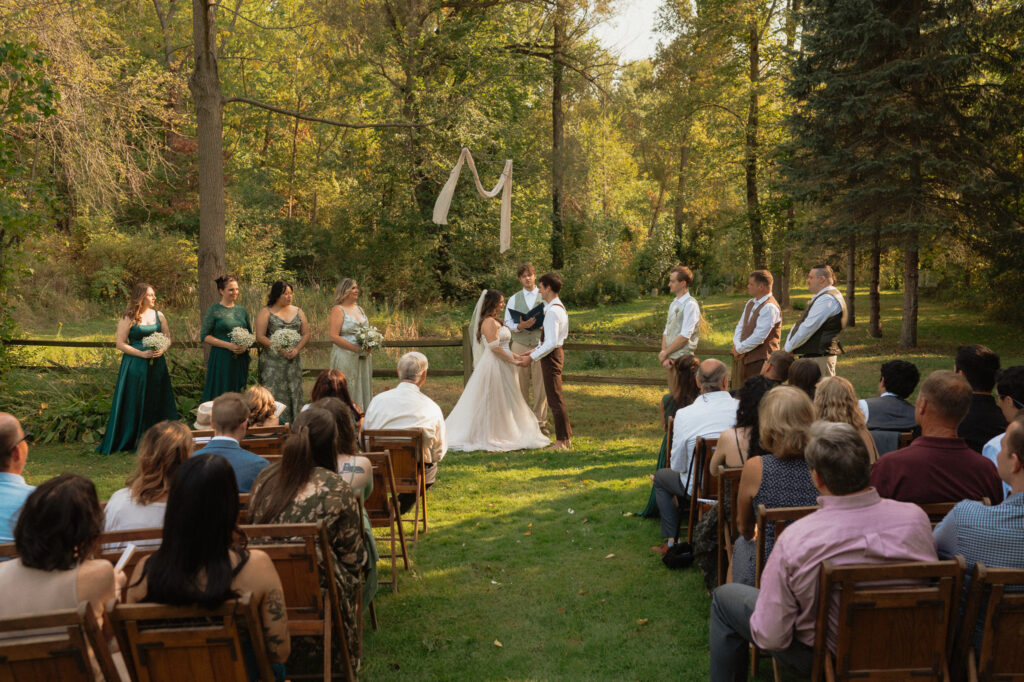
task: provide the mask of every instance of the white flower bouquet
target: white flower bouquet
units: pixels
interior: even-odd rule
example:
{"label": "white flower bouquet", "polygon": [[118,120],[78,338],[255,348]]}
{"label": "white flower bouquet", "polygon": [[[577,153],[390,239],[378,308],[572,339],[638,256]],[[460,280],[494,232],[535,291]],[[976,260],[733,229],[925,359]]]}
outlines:
{"label": "white flower bouquet", "polygon": [[384,337],[377,328],[366,323],[358,327],[355,333],[355,339],[363,351],[371,351],[383,346]]}
{"label": "white flower bouquet", "polygon": [[[169,337],[159,332],[155,332],[143,338],[141,342],[144,348],[157,352],[165,350],[170,346],[171,342]],[[150,358],[149,364],[153,365],[153,358]]]}
{"label": "white flower bouquet", "polygon": [[274,332],[269,338],[271,349],[280,352],[289,351],[295,348],[301,340],[301,335],[295,330],[286,328],[282,328]]}
{"label": "white flower bouquet", "polygon": [[[256,340],[255,335],[244,328],[240,327],[235,327],[230,332],[228,336],[230,342],[236,345],[241,346],[247,350],[253,346]],[[237,358],[241,354],[237,354],[233,357]]]}

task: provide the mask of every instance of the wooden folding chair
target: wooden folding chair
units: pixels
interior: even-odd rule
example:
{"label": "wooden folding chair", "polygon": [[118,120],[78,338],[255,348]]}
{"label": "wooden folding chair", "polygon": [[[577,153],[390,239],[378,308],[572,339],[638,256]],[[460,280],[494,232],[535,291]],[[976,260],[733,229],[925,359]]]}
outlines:
{"label": "wooden folding chair", "polygon": [[[960,501],[953,501],[948,502],[917,504],[928,516],[933,530]],[[983,497],[980,501],[985,506],[990,506],[991,500],[987,497]]]}
{"label": "wooden folding chair", "polygon": [[666,424],[666,466],[671,466],[671,458],[673,438],[674,428],[674,415],[667,417]]}
{"label": "wooden folding chair", "polygon": [[[964,615],[961,621],[955,652],[959,669],[966,667],[968,682],[1021,682],[1024,678],[1024,649],[1020,646],[1024,640],[1024,569],[990,568],[977,561],[972,573]],[[981,630],[980,646],[975,650],[974,641],[979,622]]]}
{"label": "wooden folding chair", "polygon": [[95,682],[90,655],[90,647],[100,671],[106,680],[116,681],[120,679],[109,648],[91,607],[86,601],[73,610],[56,611],[27,616],[18,616],[0,620],[0,679],[15,682],[23,680],[51,680],[63,682]]}
{"label": "wooden folding chair", "polygon": [[251,493],[239,493],[239,511],[238,524],[243,525],[251,523],[250,509],[251,509]]}
{"label": "wooden folding chair", "polygon": [[366,452],[362,454],[370,460],[373,468],[373,490],[368,499],[363,501],[372,528],[388,528],[388,535],[381,539],[389,541],[391,551],[387,554],[380,552],[380,557],[390,559],[391,569],[391,579],[387,581],[379,580],[378,585],[391,584],[393,593],[398,591],[398,575],[396,569],[396,561],[398,556],[402,557],[405,569],[409,570],[409,558],[405,541],[403,528],[399,520],[399,510],[396,487],[392,470],[390,454],[386,452]]}
{"label": "wooden folding chair", "polygon": [[153,554],[159,547],[162,536],[163,528],[148,528],[103,532],[99,538],[99,546],[101,550],[97,558],[104,559],[116,565],[128,544],[136,544],[136,549],[122,568],[129,580],[121,590],[121,600],[125,600],[131,579],[136,568],[143,559]]}
{"label": "wooden folding chair", "polygon": [[898,443],[898,449],[901,449],[910,445],[913,441],[915,437],[914,430],[899,432]]}
{"label": "wooden folding chair", "polygon": [[422,502],[422,512],[423,530],[427,533],[427,515],[425,473],[425,464],[422,429],[383,429],[381,430],[364,430],[362,434],[364,451],[388,451],[391,456],[391,464],[398,494],[411,493],[416,495],[413,523],[414,533],[414,547],[418,541],[420,506]]}
{"label": "wooden folding chair", "polygon": [[293,636],[314,636],[323,640],[323,680],[332,680],[332,645],[337,644],[345,668],[340,673],[345,680],[356,680],[344,628],[344,622],[341,603],[334,578],[332,548],[322,521],[315,524],[288,524],[248,525],[241,528],[248,539],[248,547],[266,552],[272,560],[282,583],[288,621],[289,633]]}
{"label": "wooden folding chair", "polygon": [[711,474],[709,467],[711,458],[717,446],[718,438],[697,437],[693,457],[691,463],[692,492],[688,518],[687,541],[692,543],[694,530],[696,523],[716,502],[718,490],[718,479]]}
{"label": "wooden folding chair", "polygon": [[[830,559],[822,563],[819,591],[812,682],[840,679],[949,681],[950,677],[948,662],[959,605],[965,562],[961,556],[948,561],[878,564],[836,565]],[[835,608],[836,648],[834,653],[827,647],[831,608]]]}
{"label": "wooden folding chair", "polygon": [[[267,656],[259,613],[248,592],[236,600],[231,600],[216,609],[145,604],[117,604],[107,613],[133,680],[140,682],[178,682],[186,678],[192,682],[249,682],[249,676],[246,670],[244,640],[249,642],[261,682],[274,682],[274,676]],[[242,631],[247,632],[247,640],[242,637]]]}
{"label": "wooden folding chair", "polygon": [[[246,435],[239,444],[245,450],[264,457],[273,458],[279,458],[282,454],[284,442],[289,434],[289,425],[284,425],[273,426],[253,427],[247,429]],[[214,431],[209,429],[191,431],[193,439],[202,438],[208,439],[214,437]]]}
{"label": "wooden folding chair", "polygon": [[[725,584],[728,565],[732,565],[733,557],[733,547],[738,534],[737,519],[738,515],[737,504],[740,477],[742,472],[742,467],[726,467],[720,465],[718,469],[718,519],[717,523],[718,581],[719,586]],[[728,515],[724,512],[728,508]]]}

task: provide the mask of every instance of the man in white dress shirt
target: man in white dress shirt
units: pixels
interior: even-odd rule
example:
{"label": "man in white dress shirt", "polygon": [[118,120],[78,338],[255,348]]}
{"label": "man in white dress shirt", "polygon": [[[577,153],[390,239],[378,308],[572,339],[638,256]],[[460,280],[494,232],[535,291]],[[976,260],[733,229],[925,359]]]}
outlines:
{"label": "man in white dress shirt", "polygon": [[530,354],[518,356],[522,365],[528,367],[533,363],[539,362],[542,368],[543,380],[548,404],[551,410],[556,432],[556,440],[551,446],[560,449],[570,449],[572,431],[562,393],[562,369],[564,362],[564,352],[562,347],[568,335],[569,326],[567,313],[564,306],[558,297],[562,284],[560,276],[555,273],[547,273],[538,280],[538,287],[545,304],[543,330],[540,343]]}
{"label": "man in white dress shirt", "polygon": [[[510,349],[514,355],[528,354],[538,345],[542,330],[535,325],[536,317],[523,320],[514,323],[511,310],[522,314],[529,313],[541,300],[539,290],[535,285],[536,275],[534,267],[531,263],[523,263],[518,266],[516,275],[524,288],[509,297],[505,312],[504,323],[511,331]],[[534,363],[529,366],[517,366],[520,390],[527,405],[531,405],[542,431],[547,435],[547,406],[546,393],[543,389],[543,377],[540,363]],[[532,404],[530,400],[531,384],[534,395]]]}
{"label": "man in white dress shirt", "polygon": [[[1019,365],[1006,368],[999,373],[996,388],[999,409],[1010,425],[1019,415],[1024,414],[1024,366]],[[983,446],[982,454],[996,465],[998,470],[998,455],[1002,447],[1005,432],[992,438]],[[1009,484],[1004,481],[1004,494],[1008,497],[1011,493]]]}
{"label": "man in white dress shirt", "polygon": [[834,273],[829,265],[817,265],[810,269],[807,280],[812,298],[800,319],[790,331],[784,349],[802,358],[809,358],[819,365],[822,377],[835,376],[836,356],[842,351],[837,336],[847,324],[847,312],[846,303],[842,295],[834,285]]}
{"label": "man in white dress shirt", "polygon": [[756,270],[748,277],[748,292],[751,298],[745,306],[743,314],[737,324],[734,332],[732,353],[737,363],[733,373],[736,384],[735,388],[739,388],[747,378],[758,375],[769,356],[778,349],[781,336],[781,309],[772,294],[773,277],[768,270]]}
{"label": "man in white dress shirt", "polygon": [[[400,358],[397,367],[398,377],[401,381],[395,388],[375,395],[366,410],[363,428],[368,430],[391,429],[421,429],[424,434],[425,482],[428,488],[436,481],[437,465],[447,452],[446,429],[444,417],[440,407],[420,391],[427,377],[428,359],[420,352],[408,352]],[[415,501],[415,494],[409,493],[398,495],[402,513],[411,508]]]}
{"label": "man in white dress shirt", "polygon": [[681,265],[673,268],[669,275],[669,290],[675,297],[669,307],[666,326],[664,330],[658,360],[665,368],[671,371],[673,362],[676,358],[695,352],[699,339],[700,308],[698,302],[689,294],[689,287],[693,280],[693,275],[690,269]]}

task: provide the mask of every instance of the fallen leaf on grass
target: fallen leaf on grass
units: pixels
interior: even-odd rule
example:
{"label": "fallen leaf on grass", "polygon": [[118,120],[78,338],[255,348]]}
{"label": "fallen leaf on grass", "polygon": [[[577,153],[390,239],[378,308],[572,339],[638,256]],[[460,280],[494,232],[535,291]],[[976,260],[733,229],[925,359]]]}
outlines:
{"label": "fallen leaf on grass", "polygon": [[494,646],[501,648],[503,647],[502,643],[499,640],[495,639],[494,642]]}
{"label": "fallen leaf on grass", "polygon": [[528,531],[523,533],[524,536],[528,536],[532,535],[532,532],[530,531]]}
{"label": "fallen leaf on grass", "polygon": [[584,518],[582,521],[584,524],[589,522],[589,520],[588,518]]}
{"label": "fallen leaf on grass", "polygon": [[575,512],[575,510],[571,508],[570,508],[567,510],[569,514],[574,514]]}
{"label": "fallen leaf on grass", "polygon": [[582,595],[586,594],[586,591],[581,589],[578,592],[578,594]]}
{"label": "fallen leaf on grass", "polygon": [[606,559],[614,558],[615,556],[614,552],[609,554],[605,556],[605,560]]}
{"label": "fallen leaf on grass", "polygon": [[636,621],[637,626],[638,625],[646,625],[649,621],[649,619],[645,618],[641,618]]}
{"label": "fallen leaf on grass", "polygon": [[557,609],[559,613],[566,613],[566,609],[560,607]]}

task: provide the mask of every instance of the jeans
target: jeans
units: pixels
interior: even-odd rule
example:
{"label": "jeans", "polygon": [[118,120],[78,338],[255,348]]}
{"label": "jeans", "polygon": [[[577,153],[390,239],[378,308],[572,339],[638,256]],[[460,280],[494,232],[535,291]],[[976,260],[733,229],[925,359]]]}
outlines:
{"label": "jeans", "polygon": [[[680,509],[688,506],[689,497],[680,479],[679,471],[668,468],[658,469],[654,476],[653,486],[661,520],[661,534],[664,539],[675,539],[678,535]],[[681,498],[679,506],[675,505],[675,497]]]}

